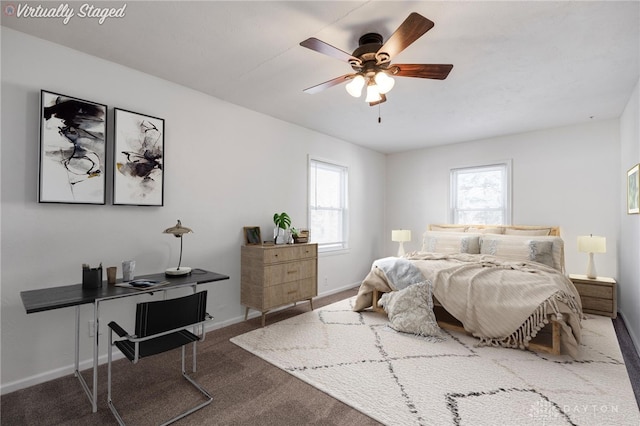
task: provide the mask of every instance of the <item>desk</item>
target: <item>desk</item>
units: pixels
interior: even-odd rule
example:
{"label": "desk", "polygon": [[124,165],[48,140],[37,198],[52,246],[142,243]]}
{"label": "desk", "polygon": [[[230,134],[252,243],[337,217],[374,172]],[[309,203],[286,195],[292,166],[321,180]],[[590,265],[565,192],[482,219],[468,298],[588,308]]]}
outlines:
{"label": "desk", "polygon": [[[78,378],[92,405],[93,412],[97,412],[97,388],[99,345],[99,304],[104,301],[169,290],[178,288],[193,287],[194,294],[197,290],[197,285],[216,281],[227,280],[228,276],[200,269],[194,269],[191,274],[184,276],[167,276],[163,273],[139,276],[135,279],[143,279],[163,281],[168,281],[168,284],[148,289],[137,289],[108,285],[104,281],[101,288],[91,289],[83,289],[81,284],[25,291],[20,293],[27,314],[75,306],[76,310],[75,351],[75,366],[74,373]],[[93,304],[94,312],[93,382],[91,389],[79,371],[80,305]]]}

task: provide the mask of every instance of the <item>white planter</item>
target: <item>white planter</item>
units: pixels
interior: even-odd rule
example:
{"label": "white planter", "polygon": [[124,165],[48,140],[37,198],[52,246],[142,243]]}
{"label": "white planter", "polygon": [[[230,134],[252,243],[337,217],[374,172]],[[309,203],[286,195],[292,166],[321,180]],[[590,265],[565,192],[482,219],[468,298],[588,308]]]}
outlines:
{"label": "white planter", "polygon": [[285,244],[289,243],[292,238],[290,230],[286,230],[275,226],[274,231],[274,242],[279,245],[281,244]]}

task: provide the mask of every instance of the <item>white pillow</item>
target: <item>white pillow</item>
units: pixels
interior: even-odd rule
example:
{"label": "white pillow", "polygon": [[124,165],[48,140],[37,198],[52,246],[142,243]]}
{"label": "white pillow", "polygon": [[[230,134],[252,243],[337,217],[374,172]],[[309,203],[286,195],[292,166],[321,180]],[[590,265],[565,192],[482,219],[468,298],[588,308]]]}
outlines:
{"label": "white pillow", "polygon": [[504,235],[516,235],[539,236],[549,236],[551,232],[551,228],[529,229],[521,229],[505,228]]}
{"label": "white pillow", "polygon": [[480,235],[476,234],[455,232],[442,232],[426,231],[423,236],[423,240],[422,251],[428,252],[447,253],[463,253],[480,254]]}
{"label": "white pillow", "polygon": [[383,307],[387,313],[390,321],[390,327],[397,331],[415,334],[422,336],[441,336],[442,334],[433,312],[433,304],[432,300],[431,289],[428,282],[417,283],[404,289],[383,294],[378,302],[379,306]]}
{"label": "white pillow", "polygon": [[481,236],[480,253],[491,255],[505,259],[517,261],[532,261],[544,264],[560,271],[564,270],[564,260],[563,256],[564,248],[563,241],[560,237],[550,236],[505,235],[485,235]]}
{"label": "white pillow", "polygon": [[482,228],[471,227],[467,228],[466,232],[472,233],[485,234],[504,234],[504,228],[502,227],[486,227]]}

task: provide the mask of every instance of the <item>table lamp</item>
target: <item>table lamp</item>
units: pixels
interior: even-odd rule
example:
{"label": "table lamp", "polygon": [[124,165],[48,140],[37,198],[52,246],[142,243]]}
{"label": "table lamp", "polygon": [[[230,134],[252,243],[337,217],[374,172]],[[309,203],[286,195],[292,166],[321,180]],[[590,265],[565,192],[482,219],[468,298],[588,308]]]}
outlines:
{"label": "table lamp", "polygon": [[178,220],[176,225],[172,227],[165,229],[163,233],[171,234],[180,239],[180,254],[178,266],[175,268],[170,268],[165,270],[165,274],[171,276],[179,276],[186,275],[191,273],[191,267],[181,267],[182,251],[183,250],[182,237],[185,233],[186,234],[194,232],[189,228],[182,226],[181,222],[182,221]]}
{"label": "table lamp", "polygon": [[392,242],[399,242],[399,247],[397,256],[402,257],[405,253],[403,245],[404,241],[405,242],[411,241],[411,230],[392,230]]}
{"label": "table lamp", "polygon": [[606,253],[606,239],[605,237],[589,235],[590,236],[579,236],[577,241],[578,245],[578,252],[588,253],[589,256],[586,277],[593,279],[597,278],[597,275],[593,257],[594,253]]}

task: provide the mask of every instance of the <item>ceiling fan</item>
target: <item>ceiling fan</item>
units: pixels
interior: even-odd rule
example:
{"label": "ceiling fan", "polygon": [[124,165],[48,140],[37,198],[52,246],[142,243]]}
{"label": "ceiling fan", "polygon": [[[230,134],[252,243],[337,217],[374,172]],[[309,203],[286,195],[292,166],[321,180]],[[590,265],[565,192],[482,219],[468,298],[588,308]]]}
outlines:
{"label": "ceiling fan", "polygon": [[391,76],[437,79],[441,80],[445,79],[453,68],[452,64],[392,64],[391,60],[433,27],[435,23],[415,12],[410,14],[383,45],[383,36],[377,33],[368,33],[359,38],[359,46],[351,55],[316,38],[310,38],[300,43],[301,46],[349,63],[355,72],[340,76],[320,84],[304,89],[305,93],[313,94],[342,83],[349,82],[346,87],[347,92],[355,97],[360,97],[365,84],[367,88],[366,102],[373,106],[386,101],[386,95],[391,89],[395,83]]}

